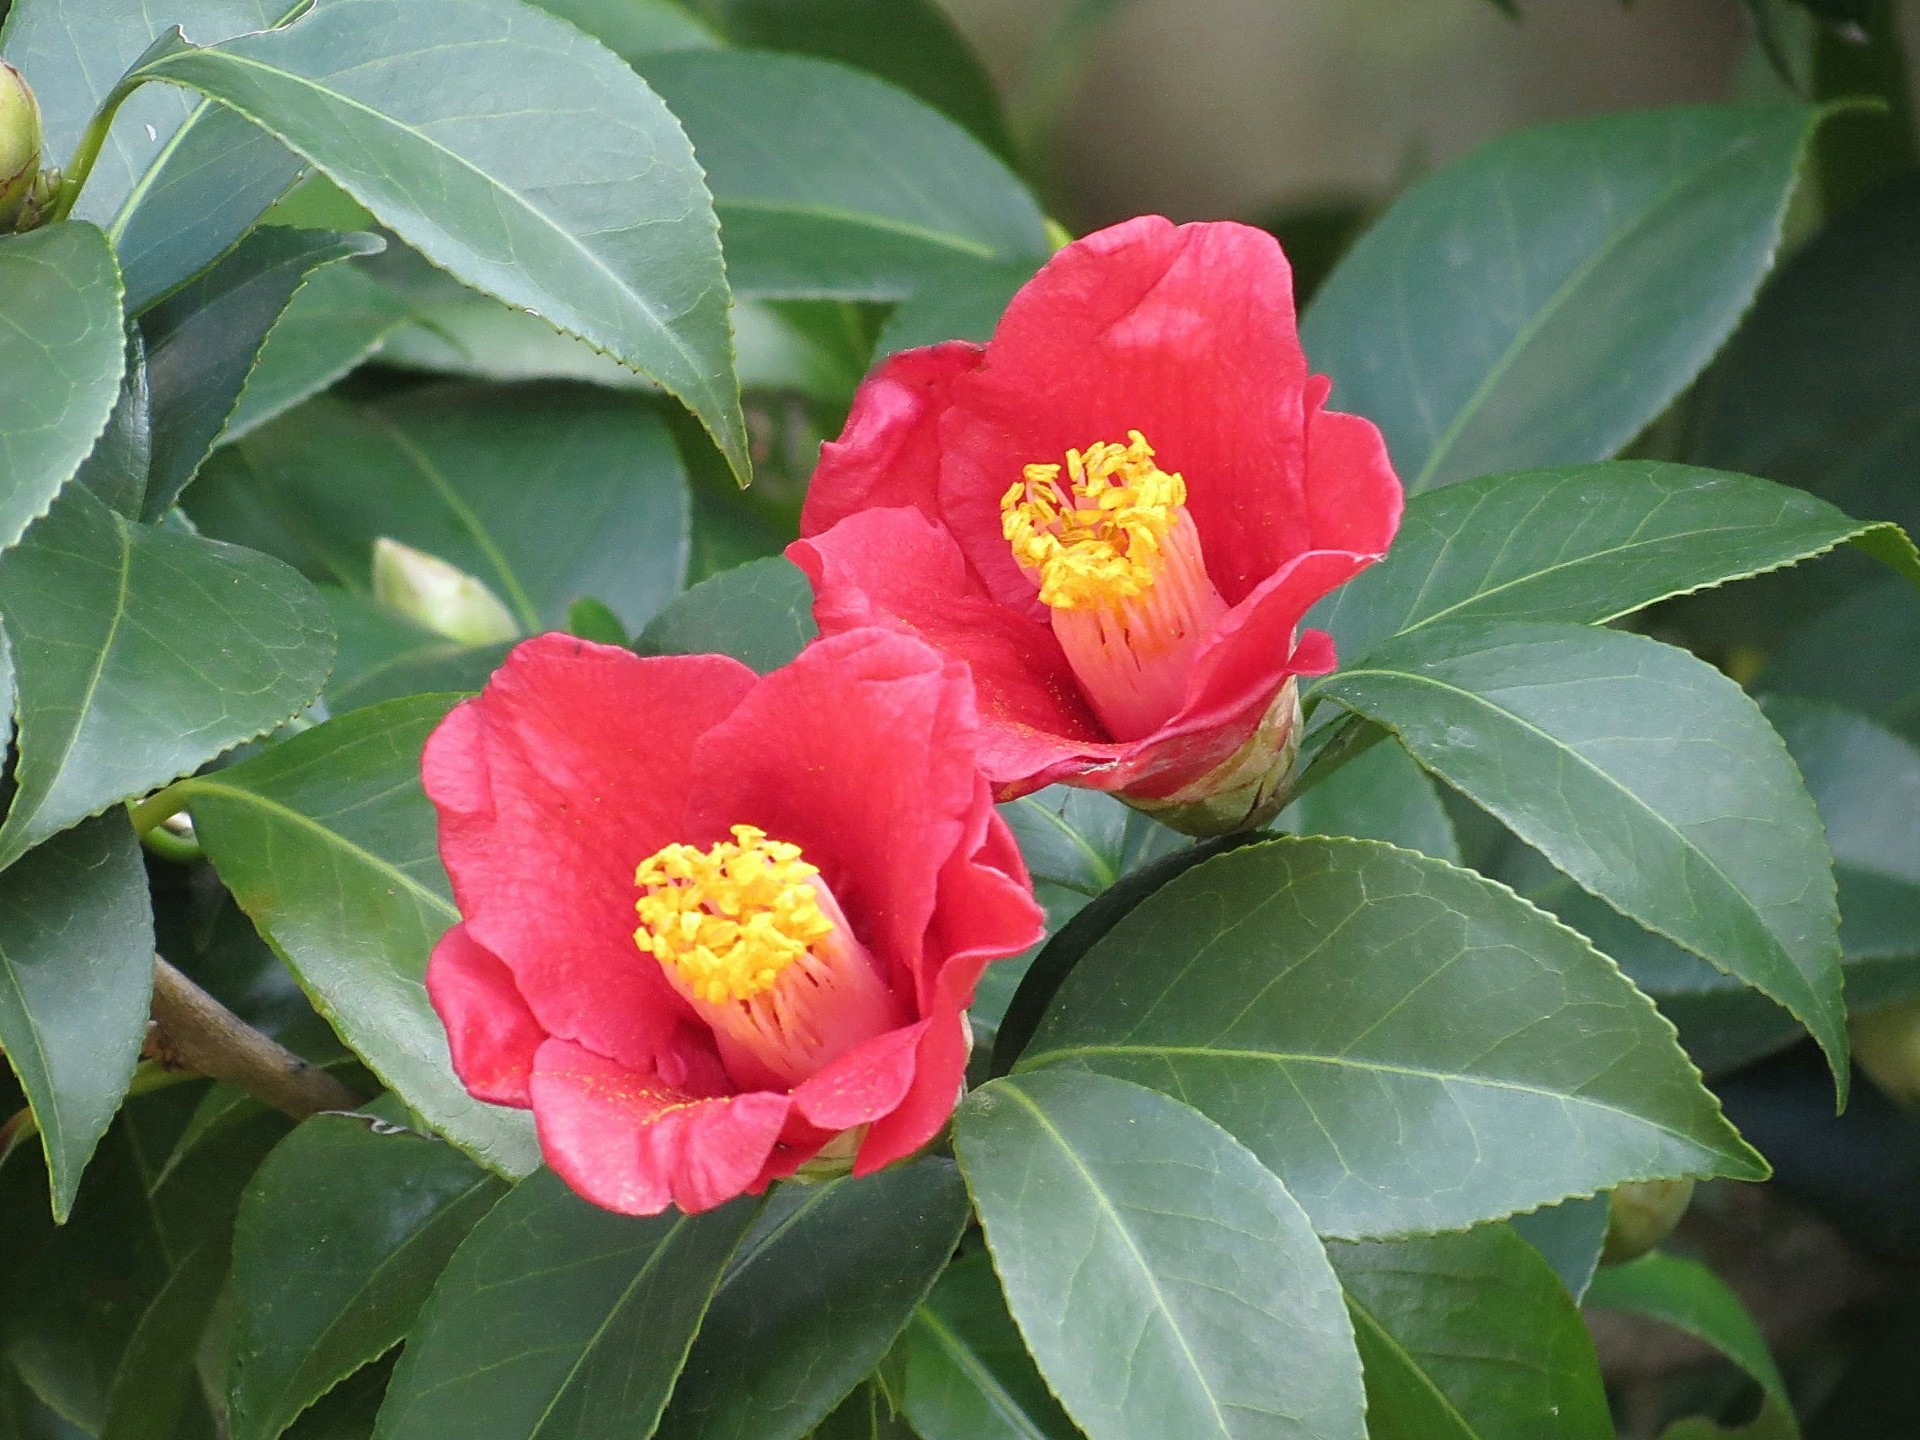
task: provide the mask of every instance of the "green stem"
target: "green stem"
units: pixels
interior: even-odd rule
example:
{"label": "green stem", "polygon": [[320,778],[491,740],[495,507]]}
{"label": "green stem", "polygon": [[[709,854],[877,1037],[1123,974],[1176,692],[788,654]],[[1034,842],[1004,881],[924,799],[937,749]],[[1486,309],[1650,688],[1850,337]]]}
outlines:
{"label": "green stem", "polygon": [[97,161],[120,105],[140,85],[138,80],[123,79],[103,100],[90,120],[67,164],[62,171],[58,190],[45,218],[47,223],[63,220],[69,216]]}
{"label": "green stem", "polygon": [[185,801],[180,793],[182,782],[177,782],[128,807],[135,833],[143,839],[158,826],[185,808]]}
{"label": "green stem", "polygon": [[140,835],[141,842],[149,851],[163,859],[182,865],[195,864],[205,858],[202,849],[194,839],[173,832],[162,823],[153,826]]}

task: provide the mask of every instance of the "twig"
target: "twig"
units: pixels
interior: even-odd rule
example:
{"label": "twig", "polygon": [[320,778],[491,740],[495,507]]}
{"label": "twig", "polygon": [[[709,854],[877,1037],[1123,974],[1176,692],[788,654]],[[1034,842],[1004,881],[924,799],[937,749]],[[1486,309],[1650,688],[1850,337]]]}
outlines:
{"label": "twig", "polygon": [[152,1007],[154,1026],[147,1043],[150,1056],[164,1064],[233,1083],[261,1101],[299,1119],[327,1110],[352,1109],[361,1098],[335,1077],[295,1055],[236,1016],[163,958],[156,955]]}

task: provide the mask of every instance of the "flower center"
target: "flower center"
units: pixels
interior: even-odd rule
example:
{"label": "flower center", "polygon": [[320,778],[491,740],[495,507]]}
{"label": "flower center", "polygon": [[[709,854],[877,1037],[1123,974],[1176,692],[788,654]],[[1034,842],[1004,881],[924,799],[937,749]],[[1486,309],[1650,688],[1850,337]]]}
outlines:
{"label": "flower center", "polygon": [[704,849],[670,843],[638,865],[635,944],[658,961],[668,981],[713,1031],[723,1060],[738,1083],[751,1086],[796,1085],[853,1046],[904,1023],[906,1016],[864,945],[854,936],[830,890],[796,845],[774,840],[752,825],[734,825],[731,839]]}
{"label": "flower center", "polygon": [[1001,497],[1003,534],[1051,613],[1052,628],[1090,704],[1116,740],[1131,740],[1150,734],[1180,711],[1193,661],[1229,609],[1207,574],[1196,527],[1187,509],[1184,477],[1164,472],[1154,462],[1154,449],[1136,429],[1126,445],[1106,441],[1066,453],[1066,464],[1028,464],[1022,480]]}
{"label": "flower center", "polygon": [[1140,431],[1129,431],[1129,443],[1101,442],[1066,454],[1067,483],[1062,484],[1060,464],[1030,464],[1001,500],[1003,534],[1022,568],[1038,577],[1041,601],[1052,608],[1093,609],[1138,596],[1153,586],[1161,568],[1163,547],[1183,510],[1187,490],[1182,475],[1165,473],[1154,464],[1154,451]]}

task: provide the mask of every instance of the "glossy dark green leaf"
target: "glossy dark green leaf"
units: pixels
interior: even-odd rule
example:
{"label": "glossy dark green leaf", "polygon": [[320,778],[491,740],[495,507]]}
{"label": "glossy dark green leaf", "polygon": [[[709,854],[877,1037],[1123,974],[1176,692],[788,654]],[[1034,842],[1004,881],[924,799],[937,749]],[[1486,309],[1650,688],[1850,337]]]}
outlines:
{"label": "glossy dark green leaf", "polygon": [[1003,164],[951,121],[883,82],[824,60],[761,53],[684,52],[647,59],[646,76],[686,125],[714,195],[723,228],[730,281],[744,295],[898,300],[958,261],[1008,260],[1048,254],[1041,213],[1029,193]]}
{"label": "glossy dark green leaf", "polygon": [[1247,847],[1198,866],[1145,900],[1092,950],[1054,1000],[1015,1077],[1040,1066],[1081,1065],[1171,1091],[1227,1127],[1283,1179],[1325,1235],[1368,1239],[1460,1227],[1632,1179],[1709,1173],[1756,1179],[1766,1167],[1728,1126],[1650,1003],[1583,939],[1506,890],[1469,871],[1372,841],[1290,837]]}
{"label": "glossy dark green leaf", "polygon": [[745,1199],[691,1218],[676,1212],[641,1219],[604,1212],[576,1196],[544,1169],[525,1180],[474,1228],[446,1268],[411,1334],[381,1413],[380,1440],[563,1440],[591,1435],[648,1435],[655,1424],[729,1258],[754,1219],[758,1202]]}
{"label": "glossy dark green leaf", "polygon": [[1840,704],[1869,716],[1912,740],[1920,743],[1920,667],[1913,666],[1912,657],[1920,651],[1920,597],[1905,582],[1891,579],[1848,597],[1796,632],[1771,659],[1756,682],[1758,687]]}
{"label": "glossy dark green leaf", "polygon": [[[1920,501],[1911,478],[1920,464],[1920,412],[1915,409],[1912,376],[1920,370],[1920,328],[1897,319],[1920,311],[1920,275],[1910,260],[1920,242],[1920,184],[1910,181],[1887,189],[1840,216],[1784,265],[1700,386],[1690,417],[1689,454],[1697,460],[1801,485],[1854,514],[1920,528]],[[1776,625],[1798,606],[1815,607],[1872,577],[1868,567],[1823,566],[1797,577],[1793,595],[1780,594],[1780,617],[1754,616],[1759,623]]]}
{"label": "glossy dark green leaf", "polygon": [[117,263],[105,237],[92,225],[67,221],[22,235],[0,236],[0,374],[7,378],[0,390],[0,549],[14,543],[80,466],[106,426],[118,399],[126,360]]}
{"label": "glossy dark green leaf", "polygon": [[994,152],[1012,160],[1012,148],[992,81],[954,23],[934,0],[723,0],[719,10],[731,40],[742,46],[799,52],[839,61],[890,81],[956,121]]}
{"label": "glossy dark green leaf", "polygon": [[1570,1295],[1542,1257],[1506,1225],[1488,1225],[1459,1234],[1400,1241],[1332,1244],[1327,1251],[1346,1293],[1365,1370],[1369,1440],[1571,1440],[1613,1440],[1615,1433],[1591,1340]]}
{"label": "glossy dark green leaf", "polygon": [[127,329],[127,359],[118,396],[105,428],[74,478],[92,490],[98,498],[127,519],[139,519],[151,461],[151,399],[145,345],[137,325]]}
{"label": "glossy dark green leaf", "polygon": [[235,1440],[272,1440],[331,1387],[402,1340],[456,1246],[507,1188],[450,1147],[376,1120],[323,1114],[307,1121],[278,1146],[251,1182],[239,1216],[234,1245],[235,1326],[229,1427]]}
{"label": "glossy dark green leaf", "polygon": [[1340,835],[1388,842],[1454,863],[1461,863],[1455,830],[1433,782],[1397,743],[1376,743],[1345,764],[1283,810],[1272,828],[1286,833]]}
{"label": "glossy dark green leaf", "polygon": [[643,654],[719,653],[729,655],[765,674],[790,660],[817,634],[812,615],[812,594],[803,572],[782,557],[767,557],[708,577],[665,606],[638,636],[634,646]]}
{"label": "glossy dark green leaf", "polygon": [[1365,1435],[1359,1362],[1336,1280],[1306,1215],[1277,1178],[1225,1131],[1173,1099],[1107,1076],[1056,1072],[1005,1077],[972,1094],[955,1116],[955,1144],[1012,1313],[1052,1389],[1091,1440],[1158,1440],[1164,1436],[1357,1440]]}
{"label": "glossy dark green leaf", "polygon": [[309,277],[268,335],[222,436],[228,442],[239,438],[322,391],[376,353],[384,340],[414,315],[408,303],[358,264],[324,267]]}
{"label": "glossy dark green leaf", "polygon": [[391,699],[427,693],[478,691],[504,659],[511,643],[469,646],[419,627],[387,611],[368,596],[325,585],[320,589],[339,638],[338,658],[325,693],[329,709],[336,715]]}
{"label": "glossy dark green leaf", "polygon": [[124,816],[107,816],[55,838],[0,876],[0,1044],[32,1107],[51,1178],[54,1216],[63,1220],[71,1210],[83,1170],[121,1102],[145,1039],[153,964],[153,926],[138,845]]}
{"label": "glossy dark green leaf", "polygon": [[318,268],[357,255],[376,253],[382,244],[377,237],[271,227],[259,227],[218,262],[146,314],[141,323],[146,340],[152,415],[152,451],[143,518],[156,519],[169,509],[222,435],[266,338],[308,276]]}
{"label": "glossy dark green leaf", "polygon": [[[129,310],[135,312],[226,250],[299,175],[299,160],[242,118],[197,97],[162,87],[145,87],[124,101],[73,213],[106,229],[126,272]],[[4,50],[37,91],[45,121],[47,163],[62,164],[73,152],[88,121],[121,77],[171,25],[184,25],[197,41],[217,41],[272,25],[294,8],[292,0],[189,0],[163,7],[140,0],[19,0],[6,25]]]}
{"label": "glossy dark green leaf", "polygon": [[165,1283],[140,1315],[114,1379],[99,1440],[174,1440],[182,1417],[199,1398],[195,1363],[199,1337],[206,1326],[228,1272],[230,1259],[225,1234],[208,1237],[177,1259]]}
{"label": "glossy dark green leaf", "polygon": [[1417,183],[1354,245],[1318,294],[1301,327],[1310,363],[1334,378],[1336,405],[1376,421],[1410,493],[1496,471],[1602,460],[1634,438],[1704,366],[1744,312],[1771,263],[1799,159],[1820,112],[1804,105],[1702,107],[1636,112],[1550,124],[1502,137]]}
{"label": "glossy dark green leaf", "polygon": [[809,1434],[809,1440],[919,1440],[903,1419],[896,1414],[879,1386],[870,1380],[861,1385]]}
{"label": "glossy dark green leaf", "polygon": [[990,340],[1012,296],[1036,273],[1037,261],[978,262],[956,267],[936,277],[897,306],[882,331],[875,349],[876,358],[949,340],[965,340],[981,343]]}
{"label": "glossy dark green leaf", "polygon": [[1191,845],[1191,840],[1125,805],[1108,793],[1060,785],[1047,788],[1003,805],[1000,811],[1015,834],[1035,882],[1073,890],[1090,899],[1100,895],[1124,875]]}
{"label": "glossy dark green leaf", "polygon": [[489,586],[526,633],[564,626],[572,602],[591,595],[636,629],[681,589],[689,543],[685,474],[666,429],[646,405],[580,387],[515,389],[462,385],[408,391],[380,404],[359,406],[324,396],[223,450],[188,500],[203,531],[274,553],[312,575],[364,592],[370,588],[373,541],[388,537],[452,564]]}
{"label": "glossy dark green leaf", "polygon": [[[700,415],[743,480],[749,472],[727,320],[727,286],[706,188],[675,118],[618,59],[572,27],[511,0],[324,0],[286,28],[205,47],[181,42],[145,61],[139,76],[196,88],[246,115],[314,164],[412,245],[468,283],[524,308],[652,376]],[[540,108],[527,110],[526,95],[545,96]]]}
{"label": "glossy dark green leaf", "polygon": [[1830,886],[1831,858],[1817,812],[1779,738],[1735,683],[1685,652],[1624,631],[1522,622],[1460,622],[1408,634],[1322,684],[1321,691],[1393,731],[1422,764],[1473,799],[1580,884],[1620,911],[1778,1000],[1808,1027],[1827,1052],[1844,1094],[1846,1055],[1837,912]]}
{"label": "glossy dark green leaf", "polygon": [[781,1187],[770,1199],[717,1292],[657,1431],[658,1440],[797,1440],[819,1422],[880,1361],[913,1314],[951,1255],[970,1213],[961,1179],[950,1161],[934,1158],[858,1180],[842,1179],[825,1185]]}
{"label": "glossy dark green leaf", "polygon": [[1731,1432],[1707,1421],[1683,1422],[1665,1432],[1673,1440],[1708,1440],[1712,1437],[1743,1437],[1747,1440],[1789,1440],[1799,1434],[1786,1388],[1761,1332],[1737,1296],[1701,1263],[1655,1252],[1626,1265],[1602,1269],[1586,1297],[1589,1305],[1647,1315],[1675,1326],[1714,1347],[1746,1373],[1761,1389],[1763,1401],[1760,1415],[1750,1424]]}
{"label": "glossy dark green leaf", "polygon": [[904,1411],[915,1432],[925,1440],[1074,1440],[1079,1435],[1038,1372],[1007,1309],[998,1279],[986,1255],[980,1252],[953,1263],[915,1315],[905,1337]]}
{"label": "glossy dark green leaf", "polygon": [[18,787],[0,834],[0,863],[120,799],[146,793],[288,720],[316,697],[334,656],[331,631],[313,586],[272,558],[174,529],[129,523],[76,485],[0,564],[0,606],[14,661],[20,755],[15,774]]}
{"label": "glossy dark green leaf", "polygon": [[1891,525],[1858,521],[1810,494],[1749,476],[1648,461],[1625,461],[1485,477],[1412,498],[1388,558],[1336,591],[1310,618],[1334,635],[1343,663],[1349,665],[1392,637],[1459,620],[1609,621],[1673,596],[1791,564],[1850,541],[1920,583],[1920,563],[1909,540]]}
{"label": "glossy dark green leaf", "polygon": [[316,1006],[357,1054],[425,1120],[486,1166],[506,1174],[526,1173],[538,1160],[527,1115],[473,1100],[452,1072],[443,1026],[427,1000],[423,979],[431,948],[458,917],[437,854],[434,818],[418,780],[420,748],[456,697],[443,695],[399,700],[361,710],[303,732],[240,764],[182,782],[175,793],[190,806],[197,837],[241,907],[292,968]]}
{"label": "glossy dark green leaf", "polygon": [[375,1432],[379,1407],[383,1400],[392,1367],[384,1362],[363,1368],[336,1386],[306,1411],[287,1433],[291,1440],[371,1440]]}
{"label": "glossy dark green leaf", "polygon": [[688,9],[672,0],[533,0],[540,8],[564,19],[600,41],[631,64],[642,57],[669,50],[714,48],[721,43],[719,36]]}

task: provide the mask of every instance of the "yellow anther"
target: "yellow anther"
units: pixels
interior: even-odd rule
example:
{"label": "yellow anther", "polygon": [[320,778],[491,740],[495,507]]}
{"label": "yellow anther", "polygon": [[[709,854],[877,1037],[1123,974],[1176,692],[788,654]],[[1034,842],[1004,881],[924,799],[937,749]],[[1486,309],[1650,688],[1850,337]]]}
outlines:
{"label": "yellow anther", "polygon": [[1022,478],[1001,499],[1003,534],[1020,566],[1037,578],[1043,603],[1058,609],[1092,609],[1112,606],[1146,593],[1160,573],[1163,544],[1180,517],[1187,493],[1182,475],[1163,472],[1154,462],[1154,451],[1139,431],[1132,430],[1127,445],[1106,441],[1066,453],[1064,485],[1059,464],[1027,464]]}
{"label": "yellow anther", "polygon": [[633,936],[640,949],[675,970],[693,994],[712,1004],[751,1000],[772,987],[784,969],[833,932],[835,924],[821,908],[813,879],[820,871],[802,859],[799,846],[771,840],[755,826],[735,825],[731,842],[721,841],[704,851],[684,844],[670,844],[640,863],[634,879],[643,892],[635,907],[642,923]]}

